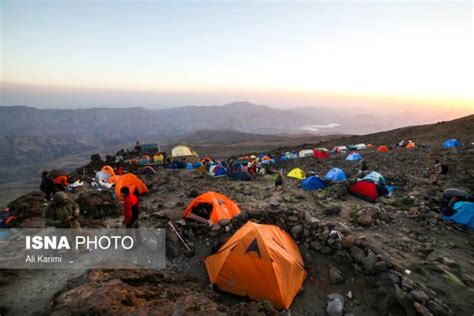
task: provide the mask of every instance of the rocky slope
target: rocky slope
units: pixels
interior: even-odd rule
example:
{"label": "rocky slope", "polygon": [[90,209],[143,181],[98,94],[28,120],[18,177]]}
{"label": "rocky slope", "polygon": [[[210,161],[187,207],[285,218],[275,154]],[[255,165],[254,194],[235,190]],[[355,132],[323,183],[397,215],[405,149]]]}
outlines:
{"label": "rocky slope", "polygon": [[[142,225],[148,227],[165,227],[168,220],[179,221],[187,204],[198,194],[208,191],[217,191],[225,194],[238,203],[244,215],[213,229],[191,222],[177,224],[178,229],[193,247],[195,253],[191,257],[170,230],[167,241],[168,264],[165,271],[128,271],[102,270],[77,272],[63,271],[20,271],[13,278],[11,271],[2,271],[0,285],[2,310],[14,314],[29,314],[37,311],[55,314],[165,314],[178,313],[188,315],[203,313],[214,315],[225,313],[274,315],[278,313],[271,306],[211,290],[203,260],[248,219],[258,222],[278,225],[292,235],[299,245],[308,275],[302,292],[296,297],[291,309],[293,315],[325,314],[327,304],[327,295],[337,293],[345,298],[344,310],[346,314],[369,315],[469,315],[474,308],[471,298],[474,292],[474,246],[471,232],[441,220],[438,208],[443,188],[455,187],[474,192],[474,148],[470,144],[474,116],[462,120],[398,130],[392,132],[305,145],[300,148],[319,145],[329,147],[337,143],[370,142],[376,144],[391,144],[403,137],[415,140],[420,146],[414,149],[396,148],[385,154],[370,149],[360,152],[370,169],[381,173],[390,184],[397,187],[393,195],[381,198],[374,205],[349,195],[344,184],[333,185],[322,191],[312,192],[299,189],[297,180],[285,179],[283,192],[272,191],[273,179],[271,175],[259,176],[249,182],[240,182],[227,178],[214,179],[197,171],[175,171],[159,170],[156,176],[142,178],[152,190],[142,200]],[[117,227],[121,226],[120,205],[114,203],[107,192],[96,193],[89,185],[90,179],[86,178],[86,185],[72,195],[86,212],[81,222],[84,227]],[[324,175],[332,167],[341,167],[352,180],[360,168],[359,162],[345,161],[345,155],[339,154],[322,161],[309,157],[278,163],[274,168],[282,168],[287,172],[294,167],[300,167],[308,174]],[[9,207],[20,214],[19,226],[26,227],[41,226],[43,207],[40,194],[31,194],[14,201]],[[427,170],[437,158],[449,164],[449,172],[435,185],[429,185]],[[447,135],[460,138],[466,145],[455,149],[441,149],[440,144]],[[30,283],[34,281],[39,293],[32,292]]]}

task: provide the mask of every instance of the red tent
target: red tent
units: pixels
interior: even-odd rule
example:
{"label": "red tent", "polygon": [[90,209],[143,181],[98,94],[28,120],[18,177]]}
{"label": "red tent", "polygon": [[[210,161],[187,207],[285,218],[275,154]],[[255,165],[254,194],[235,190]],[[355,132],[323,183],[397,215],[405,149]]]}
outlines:
{"label": "red tent", "polygon": [[321,150],[316,150],[318,149],[314,150],[314,157],[320,159],[324,159],[329,157],[329,155],[327,151]]}
{"label": "red tent", "polygon": [[377,199],[379,196],[377,189],[377,185],[373,182],[369,180],[361,180],[349,186],[349,192],[354,195],[366,201],[374,203]]}

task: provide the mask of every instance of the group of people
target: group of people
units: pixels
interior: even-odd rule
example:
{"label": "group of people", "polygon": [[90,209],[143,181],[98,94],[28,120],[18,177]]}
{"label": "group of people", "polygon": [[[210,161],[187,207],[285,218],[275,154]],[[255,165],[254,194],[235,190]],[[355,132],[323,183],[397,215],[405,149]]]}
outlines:
{"label": "group of people", "polygon": [[41,176],[40,190],[45,193],[45,204],[49,203],[51,199],[53,194],[59,191],[64,191],[69,187],[68,177],[65,175],[61,175],[51,178],[49,172],[44,171]]}
{"label": "group of people", "polygon": [[[80,224],[78,220],[80,214],[80,207],[65,191],[68,185],[67,176],[60,176],[53,179],[49,178],[49,173],[46,171],[42,173],[42,181],[40,187],[41,191],[45,194],[45,206],[48,206],[44,214],[46,226],[52,226],[58,228],[71,228],[80,229]],[[139,200],[135,192],[130,192],[129,187],[122,187],[120,191],[124,198],[123,209],[123,223],[126,228],[139,228],[139,212],[140,214]],[[120,171],[121,166],[118,166],[115,170],[118,175]],[[52,200],[52,203],[48,203]]]}

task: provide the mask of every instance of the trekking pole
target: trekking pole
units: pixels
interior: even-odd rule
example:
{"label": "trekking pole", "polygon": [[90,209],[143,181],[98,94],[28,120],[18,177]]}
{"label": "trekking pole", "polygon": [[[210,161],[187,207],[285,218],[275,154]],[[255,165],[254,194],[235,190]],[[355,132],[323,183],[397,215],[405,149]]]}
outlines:
{"label": "trekking pole", "polygon": [[190,250],[191,252],[191,249],[187,244],[179,233],[171,222],[169,221],[168,223],[171,228],[173,231],[185,246],[189,252]]}

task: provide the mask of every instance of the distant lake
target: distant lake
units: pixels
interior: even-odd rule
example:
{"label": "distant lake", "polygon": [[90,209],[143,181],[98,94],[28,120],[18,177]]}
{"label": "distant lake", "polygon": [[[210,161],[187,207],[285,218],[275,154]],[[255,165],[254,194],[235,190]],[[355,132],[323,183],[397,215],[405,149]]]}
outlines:
{"label": "distant lake", "polygon": [[330,128],[334,128],[340,126],[340,124],[336,123],[329,123],[325,124],[321,124],[305,126],[300,128],[300,129],[304,130],[313,131],[318,131],[321,129]]}

